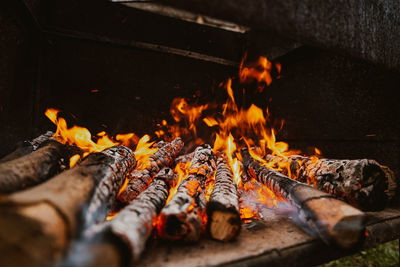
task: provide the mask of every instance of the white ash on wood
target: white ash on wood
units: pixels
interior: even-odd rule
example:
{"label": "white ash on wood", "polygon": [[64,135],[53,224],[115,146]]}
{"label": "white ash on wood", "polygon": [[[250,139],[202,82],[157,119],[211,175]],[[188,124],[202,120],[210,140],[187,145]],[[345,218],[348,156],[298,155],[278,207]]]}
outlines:
{"label": "white ash on wood", "polygon": [[[175,183],[176,175],[171,168],[163,168],[154,178],[148,187],[135,199],[130,204],[125,207],[110,221],[103,223],[92,235],[89,240],[85,240],[73,250],[67,259],[67,263],[76,266],[94,266],[105,265],[130,266],[139,259],[151,234],[158,214],[167,200],[170,187]],[[83,256],[77,256],[80,254],[89,252],[94,254]],[[83,258],[85,262],[76,262]]]}
{"label": "white ash on wood", "polygon": [[208,222],[207,227],[209,235],[214,239],[222,241],[229,241],[234,239],[239,233],[241,227],[241,223],[239,211],[239,201],[237,187],[233,179],[233,175],[232,171],[225,161],[221,159],[218,159],[215,177],[215,182],[211,196],[207,205],[207,210]]}
{"label": "white ash on wood", "polygon": [[299,215],[299,219],[321,238],[325,242],[329,244],[335,244],[341,248],[350,249],[359,245],[364,238],[365,228],[365,214],[359,210],[342,201],[336,199],[332,196],[308,185],[292,179],[272,169],[262,166],[251,157],[246,147],[241,152],[243,159],[243,163],[249,176],[257,180],[267,186],[277,195],[282,197],[296,207]]}
{"label": "white ash on wood", "polygon": [[176,194],[162,210],[159,216],[157,227],[158,233],[161,238],[169,240],[181,240],[189,242],[194,242],[199,240],[205,224],[206,213],[205,209],[206,201],[204,195],[205,191],[206,181],[211,178],[215,169],[215,158],[210,145],[204,145],[196,148],[191,164],[188,177],[179,185]]}
{"label": "white ash on wood", "polygon": [[160,146],[159,150],[149,157],[149,166],[142,170],[135,170],[128,175],[129,180],[126,189],[120,194],[118,198],[120,202],[124,203],[128,203],[137,197],[140,193],[144,191],[150,183],[153,177],[159,172],[161,168],[165,167],[169,167],[173,164],[176,157],[182,149],[184,144],[181,138],[177,138],[170,142],[166,142],[166,143],[162,141],[159,145]]}
{"label": "white ash on wood", "polygon": [[[397,184],[393,172],[388,168],[379,164],[375,160],[367,159],[346,160],[334,159],[318,159],[310,157],[295,155],[284,158],[279,156],[267,155],[266,160],[270,162],[289,164],[289,168],[291,173],[291,177],[301,182],[315,184],[317,188],[333,195],[363,210],[382,210],[390,199],[395,195]],[[285,167],[282,172],[286,175],[289,173]]]}

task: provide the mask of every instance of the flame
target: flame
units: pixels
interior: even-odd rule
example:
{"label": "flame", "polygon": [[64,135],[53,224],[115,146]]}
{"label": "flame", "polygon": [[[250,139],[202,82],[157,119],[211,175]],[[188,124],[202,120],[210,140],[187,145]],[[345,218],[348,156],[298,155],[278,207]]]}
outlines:
{"label": "flame", "polygon": [[69,164],[70,168],[71,168],[76,165],[76,164],[79,160],[81,157],[79,154],[76,154],[70,158],[70,162]]}
{"label": "flame", "polygon": [[68,128],[66,120],[64,118],[58,117],[59,112],[60,111],[52,108],[46,110],[45,114],[57,127],[56,133],[53,137],[59,142],[65,144],[78,146],[83,152],[89,153],[96,152],[100,152],[110,147],[128,142],[127,135],[131,136],[131,142],[135,143],[135,134],[119,135],[118,139],[122,142],[115,141],[104,132],[101,132],[97,134],[96,142],[93,140],[92,135],[88,129],[80,126],[75,126]]}
{"label": "flame", "polygon": [[240,216],[242,220],[246,223],[250,222],[251,220],[260,219],[259,212],[261,210],[264,208],[274,209],[278,208],[278,202],[284,202],[284,199],[274,194],[274,192],[264,185],[253,179],[243,184],[243,190],[241,195],[240,210]]}
{"label": "flame", "polygon": [[[172,135],[173,138],[182,136],[187,135],[190,133],[197,137],[197,130],[196,123],[200,118],[204,110],[208,108],[208,104],[202,105],[189,105],[184,98],[175,98],[171,104],[170,112],[174,120],[178,123],[183,121],[184,127],[179,127],[173,126],[169,127],[169,131]],[[161,122],[163,126],[168,126],[165,120]]]}
{"label": "flame", "polygon": [[[258,61],[247,64],[247,66],[244,66],[244,61],[247,59],[244,57],[240,65],[239,72],[240,83],[250,83],[257,80],[257,90],[260,94],[264,90],[265,86],[269,86],[272,82],[271,72],[274,65],[265,57],[260,56]],[[279,74],[281,70],[281,66],[279,63],[275,63],[275,68]]]}
{"label": "flame", "polygon": [[115,212],[111,211],[106,218],[106,221],[111,221],[118,213],[119,212]]}
{"label": "flame", "polygon": [[214,170],[214,173],[211,179],[209,179],[206,181],[205,198],[207,202],[208,202],[213,190],[215,183],[215,177],[216,173]]}
{"label": "flame", "polygon": [[[135,158],[137,162],[137,166],[136,169],[138,170],[142,170],[148,167],[150,163],[150,156],[159,150],[156,148],[152,147],[154,144],[154,142],[149,142],[150,140],[150,136],[146,135],[144,135],[138,142],[138,143],[134,152]],[[128,175],[125,179],[123,184],[119,190],[117,197],[125,190],[128,184],[129,180]],[[128,135],[128,138],[132,139]]]}
{"label": "flame", "polygon": [[178,176],[175,184],[170,188],[169,195],[167,199],[166,204],[175,196],[178,187],[181,182],[185,179],[186,179],[189,173],[189,169],[191,165],[191,162],[189,162],[183,163],[179,162],[174,169],[174,172],[177,173]]}

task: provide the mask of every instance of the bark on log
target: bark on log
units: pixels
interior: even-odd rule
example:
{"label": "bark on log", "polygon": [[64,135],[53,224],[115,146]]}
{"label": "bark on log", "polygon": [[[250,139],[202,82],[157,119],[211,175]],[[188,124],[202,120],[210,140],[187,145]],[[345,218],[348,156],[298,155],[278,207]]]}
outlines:
{"label": "bark on log", "polygon": [[[102,227],[98,228],[92,235],[88,241],[83,241],[68,257],[66,261],[69,266],[99,266],[106,262],[111,263],[118,267],[123,265],[132,266],[133,262],[138,260],[145,247],[146,243],[152,232],[154,223],[156,221],[157,215],[165,204],[168,197],[169,188],[173,184],[176,176],[171,168],[163,168],[154,178],[148,187],[134,200],[120,211],[111,221],[103,223]],[[101,254],[97,253],[88,255],[81,255],[94,251],[101,251]],[[118,265],[116,265],[112,261],[117,261]]]}
{"label": "bark on log", "polygon": [[218,160],[215,178],[216,179],[213,190],[207,205],[208,225],[208,231],[211,237],[217,240],[224,241],[229,241],[234,239],[239,233],[241,225],[239,210],[239,202],[236,185],[232,178],[233,176],[232,172],[228,165],[222,160]]}
{"label": "bark on log", "polygon": [[55,141],[51,141],[45,146],[29,154],[19,158],[1,163],[0,166],[0,193],[9,193],[29,187],[40,183],[53,176],[65,168],[65,163],[68,163],[68,160],[71,155],[71,151],[68,146],[62,144]]}
{"label": "bark on log", "polygon": [[280,196],[289,201],[297,208],[300,220],[321,238],[325,242],[329,244],[335,244],[342,248],[349,249],[353,248],[359,245],[364,237],[365,229],[365,214],[362,212],[346,203],[336,199],[333,196],[318,190],[308,185],[292,179],[276,171],[260,165],[251,157],[248,150],[245,148],[241,151],[243,159],[243,163],[249,176],[257,180],[270,188],[276,195]]}
{"label": "bark on log", "polygon": [[194,152],[192,152],[190,153],[178,156],[175,160],[175,163],[184,163],[191,162],[193,158],[194,154]]}
{"label": "bark on log", "polygon": [[118,198],[120,202],[124,203],[128,203],[137,197],[140,193],[144,191],[150,183],[153,177],[159,172],[161,168],[165,167],[169,167],[173,164],[174,160],[183,147],[184,143],[180,138],[176,138],[171,143],[167,143],[163,146],[149,158],[150,163],[148,167],[143,170],[135,170],[128,175],[129,180],[128,184],[125,190],[120,194]]}
{"label": "bark on log", "polygon": [[[25,259],[29,259],[32,265],[40,265],[49,260],[53,260],[60,257],[62,253],[67,246],[70,239],[77,231],[78,217],[83,208],[82,204],[89,203],[92,199],[94,189],[105,179],[112,177],[112,181],[119,180],[123,181],[126,175],[134,163],[134,159],[132,151],[122,146],[117,146],[105,150],[100,153],[91,154],[75,167],[62,173],[38,186],[0,198],[0,210],[2,217],[0,224],[0,265],[4,262],[14,261],[16,266]],[[3,254],[2,250],[13,246],[17,252],[13,255]],[[113,182],[108,185],[113,186],[117,184]],[[118,191],[118,187],[112,189]]]}
{"label": "bark on log", "polygon": [[193,242],[198,241],[206,222],[206,216],[205,207],[206,201],[204,195],[205,187],[207,179],[210,179],[215,169],[215,158],[213,154],[212,149],[209,145],[204,145],[196,148],[189,172],[188,176],[178,187],[176,195],[170,201],[162,210],[159,216],[157,226],[158,233],[161,238],[169,240],[182,240],[188,242]]}
{"label": "bark on log", "polygon": [[52,131],[47,131],[46,133],[41,135],[30,141],[25,141],[21,143],[23,144],[17,145],[17,146],[16,150],[15,150],[9,154],[0,159],[0,163],[16,159],[23,156],[27,155],[35,151],[49,142],[54,134]]}
{"label": "bark on log", "polygon": [[[317,188],[334,195],[338,198],[343,200],[363,210],[382,210],[386,204],[395,194],[397,185],[393,173],[386,167],[382,166],[374,160],[367,159],[349,160],[323,159],[314,159],[307,157],[295,155],[296,156],[290,156],[286,159],[278,156],[267,155],[265,159],[269,162],[283,163],[290,164],[290,177],[295,179],[301,182],[315,185]],[[288,170],[284,168],[283,173],[288,176]]]}

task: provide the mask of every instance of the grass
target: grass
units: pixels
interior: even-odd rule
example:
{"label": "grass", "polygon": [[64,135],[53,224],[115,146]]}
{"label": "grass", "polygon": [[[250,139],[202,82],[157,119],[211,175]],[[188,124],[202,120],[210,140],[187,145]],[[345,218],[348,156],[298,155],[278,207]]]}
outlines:
{"label": "grass", "polygon": [[320,266],[321,267],[328,267],[365,266],[379,266],[399,266],[399,240],[393,240],[393,241],[382,244],[375,248],[370,249],[365,251],[361,251],[353,255],[349,256],[336,260],[330,262]]}

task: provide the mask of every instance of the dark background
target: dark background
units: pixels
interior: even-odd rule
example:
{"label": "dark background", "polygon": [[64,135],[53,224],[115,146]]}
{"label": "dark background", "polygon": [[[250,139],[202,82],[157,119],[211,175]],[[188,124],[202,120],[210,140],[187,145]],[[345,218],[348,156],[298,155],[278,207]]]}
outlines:
{"label": "dark background", "polygon": [[[399,102],[400,74],[395,70],[344,54],[340,51],[307,45],[294,45],[272,34],[248,32],[236,32],[180,20],[104,1],[7,1],[0,3],[0,156],[9,153],[19,141],[31,138],[54,127],[43,114],[46,108],[53,107],[62,110],[69,121],[87,127],[94,133],[105,130],[113,134],[133,131],[139,135],[150,132],[161,119],[169,117],[169,107],[173,98],[180,96],[188,97],[199,92],[204,99],[213,99],[212,89],[227,78],[238,74],[238,65],[246,49],[251,56],[260,55],[271,56],[282,64],[282,78],[273,82],[255,102],[260,105],[269,104],[271,112],[276,118],[284,118],[286,122],[277,139],[287,141],[294,148],[305,149],[311,145],[321,149],[325,157],[334,158],[372,158],[392,168],[399,175],[400,166],[399,119]],[[276,48],[280,43],[285,53],[277,53]]]}

